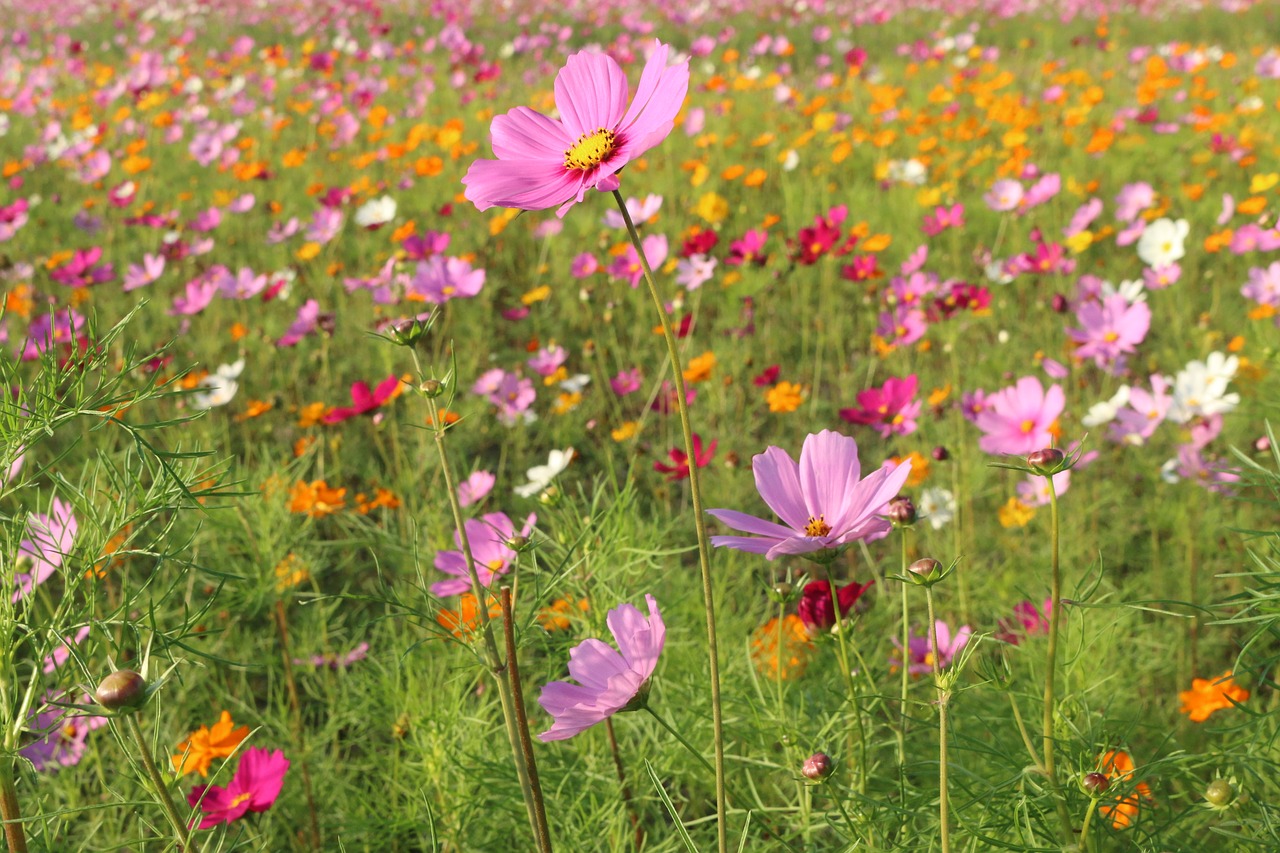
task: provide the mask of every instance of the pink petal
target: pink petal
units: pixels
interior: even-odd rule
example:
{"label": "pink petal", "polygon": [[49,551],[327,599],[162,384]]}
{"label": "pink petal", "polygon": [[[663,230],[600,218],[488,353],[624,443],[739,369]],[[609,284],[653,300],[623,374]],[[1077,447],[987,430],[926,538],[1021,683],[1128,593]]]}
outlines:
{"label": "pink petal", "polygon": [[807,436],[802,447],[799,470],[801,488],[807,508],[807,517],[825,516],[826,522],[838,532],[848,516],[852,500],[858,489],[860,465],[856,440],[830,430]]}
{"label": "pink petal", "polygon": [[798,465],[785,450],[771,445],[762,453],[753,458],[753,470],[758,491],[765,502],[794,531],[804,530],[809,516],[801,487]]}
{"label": "pink petal", "polygon": [[526,107],[518,107],[505,114],[495,117],[490,128],[493,152],[501,160],[562,160],[565,152],[575,140],[567,135],[561,123]]}
{"label": "pink petal", "polygon": [[626,108],[628,85],[626,76],[615,60],[605,54],[580,52],[569,57],[565,65],[557,75],[554,86],[555,101],[567,137],[572,141],[601,128],[612,129],[616,127]]}
{"label": "pink petal", "polygon": [[552,161],[530,160],[481,160],[474,161],[463,179],[466,197],[481,211],[497,206],[531,210],[541,210],[557,206],[582,194],[582,173],[577,170],[565,170],[562,159]]}

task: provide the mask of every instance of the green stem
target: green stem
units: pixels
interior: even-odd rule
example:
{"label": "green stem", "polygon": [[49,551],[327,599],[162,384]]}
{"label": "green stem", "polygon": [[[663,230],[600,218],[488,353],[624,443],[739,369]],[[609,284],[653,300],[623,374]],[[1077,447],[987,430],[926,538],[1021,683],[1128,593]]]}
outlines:
{"label": "green stem", "polygon": [[705,769],[714,774],[715,769],[702,753],[692,746],[684,736],[661,716],[656,713],[653,709],[645,704],[644,709],[692,755],[696,758]]}
{"label": "green stem", "polygon": [[709,676],[711,687],[715,763],[714,767],[717,817],[717,837],[719,853],[727,853],[728,843],[726,816],[727,807],[724,765],[723,724],[713,589],[710,567],[710,545],[704,518],[697,461],[688,409],[682,364],[674,332],[655,282],[640,239],[620,191],[614,189],[613,194],[640,262],[651,298],[660,320],[671,363],[676,400],[688,462],[690,493],[698,546],[708,642]]}
{"label": "green stem", "polygon": [[536,837],[540,853],[551,853],[552,847],[543,798],[536,765],[522,693],[518,664],[518,659],[513,620],[513,612],[510,587],[502,586],[499,598],[502,611],[507,666],[522,754],[527,771],[535,808],[536,828]]}
{"label": "green stem", "polygon": [[905,776],[905,765],[906,761],[905,742],[909,680],[908,652],[909,648],[909,612],[907,584],[905,579],[908,575],[908,555],[907,528],[903,527],[900,531],[901,557],[901,574],[904,580],[901,584],[901,614],[900,637],[901,643],[900,692],[899,719],[897,729],[898,763],[901,777]]}
{"label": "green stem", "polygon": [[1040,758],[1035,749],[1034,745],[1026,727],[1014,696],[1010,693],[1008,695],[1015,720],[1017,726],[1024,743],[1037,768],[1044,773],[1044,766]]}
{"label": "green stem", "polygon": [[[939,745],[939,814],[941,835],[940,839],[942,853],[950,853],[949,797],[948,792],[948,744],[947,715],[950,693],[942,684],[941,665],[942,652],[939,646],[935,613],[931,586],[926,586],[926,597],[931,636],[932,664],[938,697],[940,738]],[[904,650],[904,668],[906,662]]]}
{"label": "green stem", "polygon": [[1081,831],[1080,846],[1081,850],[1092,851],[1092,843],[1089,835],[1089,831],[1092,819],[1099,801],[1097,798],[1092,797],[1084,818]]}
{"label": "green stem", "polygon": [[837,640],[837,647],[842,675],[854,717],[858,744],[858,777],[857,784],[859,793],[865,796],[867,783],[866,762],[866,738],[861,708],[858,700],[848,656],[848,640],[838,599],[838,594],[830,563],[823,564],[827,577],[834,615]]}
{"label": "green stem", "polygon": [[28,848],[26,842],[15,784],[15,761],[11,756],[0,757],[0,817],[4,822],[4,833],[9,853],[27,853]]}
{"label": "green stem", "polygon": [[1064,842],[1071,843],[1073,839],[1073,830],[1065,799],[1056,775],[1054,749],[1054,730],[1053,726],[1055,707],[1056,658],[1061,612],[1060,533],[1060,520],[1059,505],[1052,476],[1047,476],[1051,510],[1051,608],[1049,638],[1046,653],[1046,668],[1043,715],[1043,736],[1044,768],[1056,801],[1056,808],[1062,828]]}
{"label": "green stem", "polygon": [[434,398],[427,396],[427,402],[447,495],[476,603],[476,612],[482,638],[485,658],[497,689],[509,743],[530,826],[536,840],[541,836],[536,804],[529,773],[521,747],[513,700],[508,682],[503,676],[505,665],[499,652],[489,616],[488,600],[478,575],[473,554],[465,527],[461,504],[457,496],[455,480],[444,448],[445,428]]}
{"label": "green stem", "polygon": [[171,824],[180,842],[183,853],[198,853],[198,846],[191,838],[190,830],[180,815],[169,791],[168,785],[156,766],[149,746],[139,724],[136,714],[128,714],[123,717],[125,727],[129,730],[137,745],[143,766],[160,804]]}

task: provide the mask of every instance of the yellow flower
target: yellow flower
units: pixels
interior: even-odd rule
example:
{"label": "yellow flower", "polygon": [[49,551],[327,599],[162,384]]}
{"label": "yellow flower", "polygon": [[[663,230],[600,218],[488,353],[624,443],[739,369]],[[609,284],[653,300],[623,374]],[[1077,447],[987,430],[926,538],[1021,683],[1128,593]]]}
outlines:
{"label": "yellow flower", "polygon": [[712,225],[718,225],[726,218],[729,212],[729,205],[726,199],[714,192],[707,192],[702,195],[695,208],[695,213]]}
{"label": "yellow flower", "polygon": [[1019,501],[1016,497],[1010,497],[1008,501],[998,510],[999,523],[1005,528],[1024,527],[1035,517],[1036,509]]}
{"label": "yellow flower", "polygon": [[621,443],[633,437],[639,428],[635,421],[628,421],[611,431],[611,436],[614,441]]}
{"label": "yellow flower", "polygon": [[770,388],[766,395],[766,399],[770,412],[779,413],[787,413],[796,411],[803,401],[801,385],[783,381]]}
{"label": "yellow flower", "polygon": [[707,351],[692,359],[685,370],[683,375],[686,382],[693,383],[705,381],[710,378],[711,373],[717,362],[716,357],[713,352]]}

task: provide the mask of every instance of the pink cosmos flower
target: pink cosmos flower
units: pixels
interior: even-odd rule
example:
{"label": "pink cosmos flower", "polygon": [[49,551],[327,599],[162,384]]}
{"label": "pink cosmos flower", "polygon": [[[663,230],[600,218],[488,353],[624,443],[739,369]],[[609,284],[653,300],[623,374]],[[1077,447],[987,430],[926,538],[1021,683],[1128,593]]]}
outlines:
{"label": "pink cosmos flower", "polygon": [[925,215],[922,225],[922,229],[927,236],[931,237],[936,236],[951,228],[963,228],[965,224],[963,204],[957,203],[950,207],[942,206],[936,207],[934,213]]}
{"label": "pink cosmos flower", "polygon": [[1105,297],[1101,302],[1088,301],[1080,305],[1076,316],[1082,327],[1066,329],[1068,337],[1080,344],[1075,353],[1081,359],[1092,358],[1098,367],[1114,371],[1123,369],[1125,354],[1132,353],[1145,338],[1150,325],[1151,311],[1145,302],[1130,303],[1122,293]]}
{"label": "pink cosmos flower", "polygon": [[334,314],[322,315],[317,300],[309,298],[298,310],[295,320],[281,337],[277,340],[275,345],[279,348],[286,348],[296,346],[301,340],[327,325],[327,331],[332,332],[334,325]]}
{"label": "pink cosmos flower", "polygon": [[757,489],[768,506],[784,521],[785,526],[729,509],[712,509],[709,513],[730,527],[753,536],[712,536],[712,544],[760,554],[771,560],[782,555],[812,555],[809,559],[824,560],[856,541],[882,539],[892,528],[888,521],[879,517],[904,484],[910,472],[910,462],[887,464],[862,479],[856,440],[826,429],[805,439],[798,464],[786,451],[772,445],[752,460]]}
{"label": "pink cosmos flower", "polygon": [[1156,429],[1164,420],[1173,399],[1170,393],[1170,379],[1154,373],[1150,378],[1151,388],[1150,392],[1137,386],[1130,387],[1127,406],[1119,410],[1110,428],[1112,440],[1122,443],[1138,445],[1144,444],[1154,433]]}
{"label": "pink cosmos flower", "polygon": [[[628,282],[633,289],[638,287],[644,275],[644,269],[638,253],[633,245],[627,244],[624,253],[618,256],[607,270],[610,275]],[[665,235],[657,234],[645,237],[642,241],[645,258],[651,270],[656,269],[664,263],[669,253],[669,244]]]}
{"label": "pink cosmos flower", "polygon": [[490,493],[496,481],[495,475],[488,471],[474,471],[469,477],[458,486],[457,492],[460,506],[465,508],[477,503]]}
{"label": "pink cosmos flower", "polygon": [[[908,638],[908,672],[913,675],[921,675],[931,673],[935,652],[940,666],[944,669],[951,664],[954,658],[964,647],[973,633],[971,627],[967,625],[961,627],[953,637],[950,627],[943,620],[937,620],[935,627],[937,638],[937,647],[935,651],[933,641],[933,631],[926,630],[926,635],[918,636],[913,633]],[[890,657],[890,664],[895,669],[901,666],[901,644],[896,637],[891,639],[897,651]]]}
{"label": "pink cosmos flower", "polygon": [[164,272],[166,261],[163,255],[148,253],[144,255],[142,265],[130,264],[125,275],[122,289],[126,292],[148,285],[156,281]]}
{"label": "pink cosmos flower", "polygon": [[642,374],[640,368],[635,368],[621,371],[610,380],[610,385],[615,394],[620,397],[639,390],[642,383]]}
{"label": "pink cosmos flower", "polygon": [[588,188],[610,192],[621,186],[617,173],[633,159],[663,141],[670,132],[688,89],[688,61],[667,68],[670,47],[656,41],[629,107],[627,78],[615,60],[605,54],[582,52],[571,55],[555,79],[554,96],[560,120],[553,119],[522,106],[494,119],[489,130],[496,160],[475,160],[463,180],[466,195],[481,211],[496,206],[535,210],[557,207],[557,216],[563,217],[574,204],[583,201]]}
{"label": "pink cosmos flower", "polygon": [[29,516],[27,523],[28,538],[20,541],[18,547],[15,581],[19,588],[12,593],[12,601],[16,603],[55,573],[72,549],[78,530],[78,521],[70,504],[55,497],[52,502],[50,514],[34,513]]}
{"label": "pink cosmos flower", "polygon": [[1015,385],[987,395],[983,401],[983,409],[976,414],[975,423],[985,434],[978,444],[985,453],[1022,455],[1053,445],[1053,436],[1049,429],[1065,407],[1065,396],[1060,386],[1054,384],[1046,391],[1036,377],[1030,376],[1021,378]]}
{"label": "pink cosmos flower", "polygon": [[544,686],[538,700],[543,709],[555,719],[552,727],[538,736],[544,742],[568,739],[621,711],[627,710],[638,698],[642,702],[646,695],[648,682],[653,673],[665,642],[665,626],[654,598],[646,594],[649,616],[647,620],[635,606],[625,603],[607,613],[607,624],[617,643],[616,651],[601,640],[587,639],[571,650],[568,671],[578,684],[562,681],[550,682]]}
{"label": "pink cosmos flower", "polygon": [[[18,752],[32,763],[36,772],[48,772],[78,764],[83,757],[86,747],[86,741],[90,732],[108,724],[108,720],[105,716],[77,714],[73,716],[59,704],[70,701],[72,697],[47,694],[45,702],[38,711],[33,711],[28,718],[27,729],[37,735],[36,739],[21,748]],[[89,697],[83,695],[79,704],[91,704]]]}
{"label": "pink cosmos flower", "polygon": [[435,255],[419,264],[409,289],[410,293],[418,295],[430,304],[443,304],[453,298],[470,298],[476,296],[483,288],[486,278],[486,271],[482,269],[473,269],[470,263],[460,258]]}
{"label": "pink cosmos flower", "polygon": [[1024,637],[1049,633],[1052,599],[1046,598],[1040,608],[1030,601],[1024,600],[1014,606],[1014,615],[1018,624],[1011,619],[1001,619],[994,634],[997,639],[1017,646]]}
{"label": "pink cosmos flower", "polygon": [[913,374],[903,379],[889,378],[881,388],[873,388],[860,392],[857,396],[858,408],[840,409],[840,417],[847,422],[873,426],[883,439],[893,435],[908,435],[917,429],[916,419],[921,409],[921,402],[915,399],[918,381],[917,375]]}
{"label": "pink cosmos flower", "polygon": [[333,653],[316,654],[308,658],[293,658],[293,664],[299,666],[310,665],[317,668],[327,668],[334,671],[345,669],[355,663],[365,659],[369,649],[369,643],[363,642],[341,656]]}
{"label": "pink cosmos flower", "polygon": [[[463,528],[468,538],[478,577],[483,587],[489,587],[495,578],[508,572],[518,553],[507,544],[515,534],[514,524],[505,513],[495,512],[483,516],[479,519],[469,519],[464,522]],[[448,580],[437,582],[431,586],[431,592],[440,598],[472,591],[465,558],[461,550],[437,552],[434,562],[435,568],[452,577]],[[536,514],[530,513],[519,535],[526,538],[536,522]],[[455,542],[461,549],[461,538],[455,530]]]}
{"label": "pink cosmos flower", "polygon": [[1021,183],[1012,179],[1002,179],[995,182],[983,198],[989,207],[996,212],[1008,212],[1016,209],[1023,199],[1025,191]]}
{"label": "pink cosmos flower", "polygon": [[263,748],[249,747],[242,755],[234,776],[225,788],[218,786],[195,786],[188,796],[189,805],[200,809],[204,813],[199,824],[199,829],[209,829],[220,823],[229,823],[242,817],[249,811],[263,812],[270,808],[281,792],[284,778],[290,764],[279,749],[273,752]]}

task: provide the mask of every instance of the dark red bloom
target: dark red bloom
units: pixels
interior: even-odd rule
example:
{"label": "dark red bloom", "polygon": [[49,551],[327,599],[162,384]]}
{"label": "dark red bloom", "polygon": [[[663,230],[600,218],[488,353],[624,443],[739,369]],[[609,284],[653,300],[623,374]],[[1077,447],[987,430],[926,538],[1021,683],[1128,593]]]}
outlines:
{"label": "dark red bloom", "polygon": [[763,387],[773,385],[777,380],[780,370],[779,365],[775,364],[764,369],[760,374],[753,378],[753,384],[759,387]]}
{"label": "dark red bloom", "polygon": [[687,258],[697,254],[707,255],[718,244],[719,238],[717,231],[711,230],[704,230],[692,236],[683,243],[680,253],[681,258]]}
{"label": "dark red bloom", "polygon": [[[674,464],[668,465],[660,461],[655,461],[654,470],[667,475],[668,480],[677,481],[689,477],[690,471],[687,455],[683,449],[673,448],[667,453]],[[713,459],[718,442],[714,439],[704,450],[700,435],[694,433],[693,438],[694,456],[698,468],[703,468]]]}
{"label": "dark red bloom", "polygon": [[[836,623],[832,598],[830,581],[812,581],[805,586],[798,608],[798,615],[811,635],[830,629]],[[836,594],[840,604],[841,617],[845,616],[861,596],[875,581],[870,581],[865,584],[852,583],[838,588]]]}

